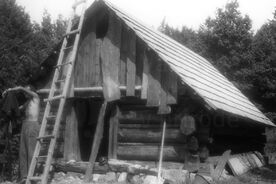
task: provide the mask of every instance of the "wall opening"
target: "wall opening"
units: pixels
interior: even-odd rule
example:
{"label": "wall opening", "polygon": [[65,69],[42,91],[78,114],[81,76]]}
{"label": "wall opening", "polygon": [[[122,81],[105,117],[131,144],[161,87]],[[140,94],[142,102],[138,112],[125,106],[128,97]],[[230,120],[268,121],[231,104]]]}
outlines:
{"label": "wall opening", "polygon": [[[78,121],[78,126],[79,140],[81,159],[83,161],[89,161],[92,146],[95,132],[98,118],[100,109],[103,102],[103,100],[99,98],[90,98],[88,99],[80,99],[76,100],[76,110]],[[104,133],[103,137],[98,154],[97,160],[101,157],[107,157],[108,151],[108,124],[106,120],[109,118],[105,118]]]}

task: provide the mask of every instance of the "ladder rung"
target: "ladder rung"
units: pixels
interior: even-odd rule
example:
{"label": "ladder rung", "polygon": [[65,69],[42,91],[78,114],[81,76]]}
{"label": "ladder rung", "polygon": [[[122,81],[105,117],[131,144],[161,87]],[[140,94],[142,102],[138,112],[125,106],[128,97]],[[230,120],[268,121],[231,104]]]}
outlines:
{"label": "ladder rung", "polygon": [[42,178],[37,176],[35,177],[29,177],[29,180],[36,181],[42,180]]}
{"label": "ladder rung", "polygon": [[55,137],[54,135],[47,135],[45,136],[37,137],[37,140],[42,140],[45,139],[43,140],[47,139],[51,139]]}
{"label": "ladder rung", "polygon": [[85,0],[80,0],[76,2],[75,2],[72,7],[74,9],[79,5],[87,1]]}
{"label": "ladder rung", "polygon": [[60,83],[65,82],[65,79],[61,79],[54,82],[57,84]]}
{"label": "ladder rung", "polygon": [[53,120],[56,119],[56,116],[52,115],[53,116],[47,116],[46,118],[49,122],[49,120]]}
{"label": "ladder rung", "polygon": [[36,158],[37,162],[46,162],[47,156],[37,156]]}
{"label": "ladder rung", "polygon": [[77,34],[81,31],[78,29],[71,31],[65,34],[64,37],[66,37],[73,34]]}
{"label": "ladder rung", "polygon": [[55,96],[49,99],[44,99],[44,102],[52,101],[57,100],[65,97],[62,95],[57,95],[59,96]]}
{"label": "ladder rung", "polygon": [[67,65],[72,64],[72,62],[66,62],[55,66],[55,68],[57,68]]}
{"label": "ladder rung", "polygon": [[64,50],[70,49],[74,47],[72,46],[68,46],[70,47],[65,47]]}

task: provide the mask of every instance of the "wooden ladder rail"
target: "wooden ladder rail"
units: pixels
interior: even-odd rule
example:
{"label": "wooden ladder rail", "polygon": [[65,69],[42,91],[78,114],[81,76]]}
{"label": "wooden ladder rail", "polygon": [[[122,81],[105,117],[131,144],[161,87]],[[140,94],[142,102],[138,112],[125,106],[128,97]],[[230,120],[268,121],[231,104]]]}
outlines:
{"label": "wooden ladder rail", "polygon": [[[58,60],[54,75],[53,80],[49,94],[48,99],[44,100],[47,102],[44,114],[43,119],[39,133],[39,137],[37,138],[37,142],[34,153],[29,170],[26,182],[28,184],[32,181],[41,181],[42,184],[46,184],[51,164],[56,141],[59,128],[64,107],[68,93],[72,74],[76,57],[77,52],[79,43],[81,30],[83,26],[85,10],[86,10],[86,0],[81,0],[81,2],[76,2],[73,8],[73,14],[69,21],[65,37],[64,38]],[[64,54],[67,47],[68,41],[68,36],[75,34],[74,44],[73,45],[72,54],[69,60],[64,86],[62,91],[62,95],[55,98],[54,94],[56,90],[57,81],[60,75],[61,67],[66,66],[61,63],[64,59]],[[35,169],[37,165],[42,143],[46,139],[50,139],[50,143],[48,148],[48,152],[46,157],[46,161],[44,165],[42,176],[34,176],[35,173]],[[51,136],[45,135],[46,128],[51,107],[52,100],[60,100],[59,105],[55,121],[54,128]],[[77,30],[71,31],[73,26],[73,21],[75,14],[76,6],[81,3],[84,3],[82,11]]]}

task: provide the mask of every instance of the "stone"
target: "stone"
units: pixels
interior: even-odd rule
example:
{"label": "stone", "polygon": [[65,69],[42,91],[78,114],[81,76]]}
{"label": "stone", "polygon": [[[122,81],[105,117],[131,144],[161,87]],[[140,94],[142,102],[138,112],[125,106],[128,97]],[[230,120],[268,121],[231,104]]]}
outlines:
{"label": "stone", "polygon": [[156,176],[148,175],[147,175],[144,180],[143,183],[144,184],[163,184],[164,183],[164,179],[162,177],[159,183],[158,181],[158,178]]}
{"label": "stone", "polygon": [[126,172],[122,172],[119,176],[118,178],[118,182],[126,182],[127,178],[127,173]]}
{"label": "stone", "polygon": [[142,184],[143,182],[143,177],[138,175],[130,174],[128,174],[127,177],[127,181],[132,184]]}
{"label": "stone", "polygon": [[102,175],[100,174],[93,174],[93,181],[96,182],[97,182]]}
{"label": "stone", "polygon": [[186,181],[185,182],[187,175],[188,171],[184,170],[170,169],[168,170],[163,170],[162,173],[162,177],[167,181],[165,182],[172,183],[185,183]]}
{"label": "stone", "polygon": [[107,172],[106,174],[101,176],[101,177],[98,179],[102,181],[109,182],[116,181],[117,177],[116,178],[116,173],[114,172]]}

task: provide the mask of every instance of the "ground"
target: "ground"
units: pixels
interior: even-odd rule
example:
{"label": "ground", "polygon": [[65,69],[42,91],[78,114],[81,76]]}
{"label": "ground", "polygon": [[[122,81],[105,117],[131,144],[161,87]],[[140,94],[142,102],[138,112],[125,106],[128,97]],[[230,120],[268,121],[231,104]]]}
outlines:
{"label": "ground", "polygon": [[[237,177],[231,177],[227,180],[217,182],[217,184],[269,184],[276,183],[276,165],[266,166],[268,167],[257,168],[252,170],[247,173]],[[135,175],[124,173],[109,172],[105,174],[93,174],[93,181],[89,183],[98,184],[151,184],[155,182],[152,182],[155,177],[147,175]],[[84,175],[79,173],[70,172],[66,173],[60,172],[55,172],[52,176],[51,184],[88,184],[84,180]],[[182,180],[178,180],[177,184],[185,184],[184,177]],[[16,183],[15,181],[13,182],[4,182],[0,183],[1,184],[12,184]],[[165,181],[165,183],[171,183],[173,182]]]}

